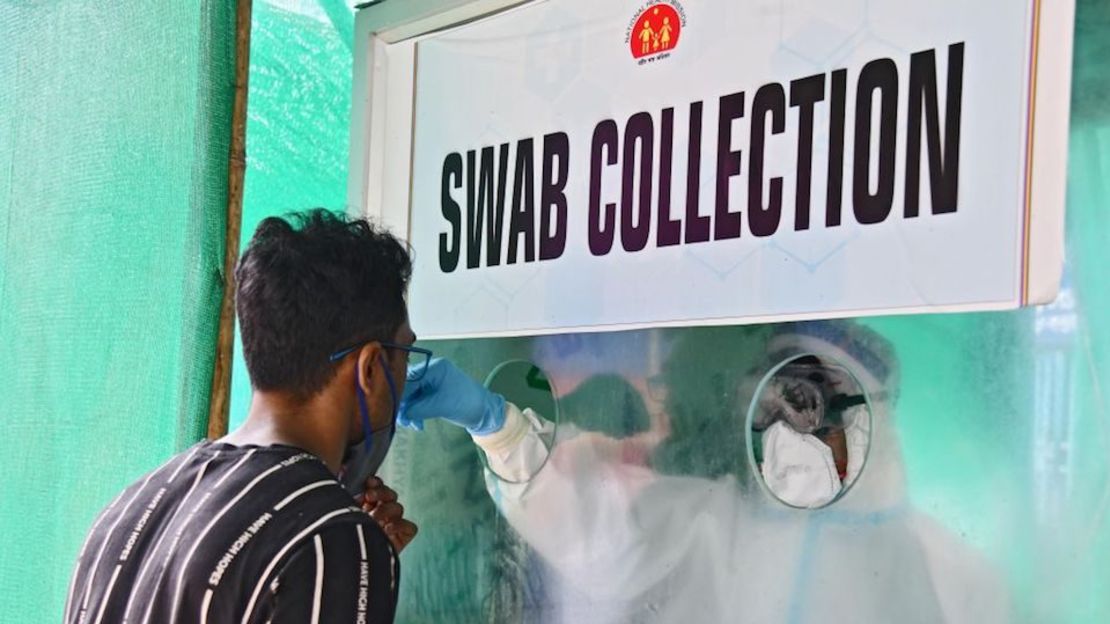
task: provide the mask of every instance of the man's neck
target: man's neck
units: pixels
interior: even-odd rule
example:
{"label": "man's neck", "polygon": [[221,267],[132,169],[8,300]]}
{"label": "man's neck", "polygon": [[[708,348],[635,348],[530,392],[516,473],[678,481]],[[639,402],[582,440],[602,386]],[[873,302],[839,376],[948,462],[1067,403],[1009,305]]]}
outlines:
{"label": "man's neck", "polygon": [[346,444],[346,431],[338,428],[343,426],[344,419],[334,417],[335,413],[344,409],[331,398],[322,394],[305,401],[297,401],[287,394],[254,391],[248,415],[243,424],[220,441],[236,445],[257,445],[262,446],[280,444],[300,448],[319,457],[333,474],[339,473]]}

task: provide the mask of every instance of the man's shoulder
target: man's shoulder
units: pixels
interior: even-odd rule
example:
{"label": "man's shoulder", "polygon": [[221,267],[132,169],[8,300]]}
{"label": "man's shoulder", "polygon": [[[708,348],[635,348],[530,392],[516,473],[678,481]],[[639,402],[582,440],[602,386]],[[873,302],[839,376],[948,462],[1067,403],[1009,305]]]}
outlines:
{"label": "man's shoulder", "polygon": [[[214,612],[242,613],[241,587],[268,579],[318,534],[327,531],[330,550],[345,549],[358,554],[366,541],[366,552],[381,561],[381,531],[318,458],[293,447],[241,447],[204,441],[176,455],[123,490],[98,516],[77,559],[74,585],[81,595],[91,596],[90,605],[103,601],[114,618],[141,608],[155,614],[154,621],[184,605],[202,605],[210,593]],[[137,607],[131,595],[146,597],[147,605]]]}
{"label": "man's shoulder", "polygon": [[[220,518],[230,532],[247,531],[261,523],[273,524],[281,536],[275,543],[282,544],[289,540],[296,541],[326,526],[356,523],[370,518],[356,505],[356,499],[346,491],[336,478],[315,455],[291,447],[266,447],[245,451],[237,449],[237,456],[226,458],[212,476],[203,480],[199,489],[208,493],[210,498],[205,514]],[[214,445],[205,450],[210,456],[218,453],[221,449]]]}
{"label": "man's shoulder", "polygon": [[93,525],[94,531],[106,519],[126,513],[133,505],[126,504],[154,482],[159,483],[167,481],[167,477],[174,475],[176,471],[180,471],[201,449],[205,443],[203,441],[172,456],[159,466],[142,475],[127,485],[106,505],[98,512]]}
{"label": "man's shoulder", "polygon": [[274,520],[274,524],[284,525],[284,537],[290,537],[325,517],[330,521],[360,510],[335,478],[315,455],[290,447],[237,447],[216,442],[203,441],[170,458],[160,466],[130,484],[99,513],[90,534],[109,532],[115,524],[127,524],[132,516],[145,515],[148,525],[174,524],[182,540],[212,536],[216,541],[235,538],[243,530]]}

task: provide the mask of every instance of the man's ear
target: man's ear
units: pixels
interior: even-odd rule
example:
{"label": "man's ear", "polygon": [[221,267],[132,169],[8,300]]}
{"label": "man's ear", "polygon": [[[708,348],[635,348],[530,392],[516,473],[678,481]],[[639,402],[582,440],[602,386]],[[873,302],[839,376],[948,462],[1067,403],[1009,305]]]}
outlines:
{"label": "man's ear", "polygon": [[374,378],[376,365],[381,356],[382,348],[379,342],[375,341],[366,344],[359,351],[356,364],[358,373],[358,382],[363,392],[367,397],[372,395],[371,389],[373,384],[378,381]]}

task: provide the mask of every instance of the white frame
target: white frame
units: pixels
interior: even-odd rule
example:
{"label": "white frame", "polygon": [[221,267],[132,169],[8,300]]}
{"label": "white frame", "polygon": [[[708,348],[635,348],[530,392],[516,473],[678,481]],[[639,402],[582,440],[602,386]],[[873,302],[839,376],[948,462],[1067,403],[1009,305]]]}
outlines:
{"label": "white frame", "polygon": [[[549,0],[383,0],[356,13],[349,163],[348,212],[373,218],[407,241],[410,237],[410,185],[382,185],[383,179],[411,179],[414,86],[416,71],[416,40],[424,36],[516,7]],[[1024,275],[1011,302],[842,311],[690,321],[675,320],[658,323],[568,328],[535,328],[525,333],[532,335],[570,331],[600,331],[729,323],[745,324],[838,317],[1001,310],[1053,302],[1059,290],[1064,256],[1064,208],[1066,187],[1072,51],[1075,0],[1028,0],[1035,15],[1029,33],[1034,42],[1032,83],[1029,87],[1034,109],[1028,130],[1032,132],[1030,156],[1031,170],[1036,172],[1026,188],[1027,206],[1025,252],[1020,259]],[[515,336],[523,331],[490,332],[481,336]],[[477,337],[470,334],[449,337]]]}
{"label": "white frame", "polygon": [[1072,51],[1074,38],[1075,0],[1034,0],[1034,6],[1039,15],[1039,57],[1035,75],[1034,104],[1036,113],[1033,131],[1032,167],[1037,173],[1029,190],[1031,206],[1062,206],[1058,216],[1053,210],[1031,209],[1026,226],[1037,235],[1030,236],[1025,259],[1028,273],[1018,297],[1021,305],[1048,304],[1055,300],[1059,290],[1064,258],[1064,206],[1066,199],[1067,164],[1072,75]]}
{"label": "white frame", "polygon": [[[535,0],[387,0],[358,11],[355,18],[355,32],[349,154],[348,211],[375,219],[408,240],[409,210],[408,188],[390,191],[378,181],[399,175],[410,178],[413,92],[411,86],[415,73],[415,38],[458,25]],[[387,85],[402,85],[407,82],[409,89],[390,89]],[[384,107],[385,115],[373,114]]]}

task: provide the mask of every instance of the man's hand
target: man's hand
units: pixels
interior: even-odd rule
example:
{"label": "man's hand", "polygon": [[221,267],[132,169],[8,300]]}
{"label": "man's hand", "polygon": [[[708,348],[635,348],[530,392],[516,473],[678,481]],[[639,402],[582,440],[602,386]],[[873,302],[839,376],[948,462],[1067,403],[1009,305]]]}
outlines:
{"label": "man's hand", "polygon": [[357,501],[366,512],[377,522],[391,542],[399,554],[413,539],[418,531],[418,526],[403,517],[404,508],[397,500],[397,493],[386,485],[378,478],[372,476],[367,480],[364,493],[361,497],[357,497]]}

